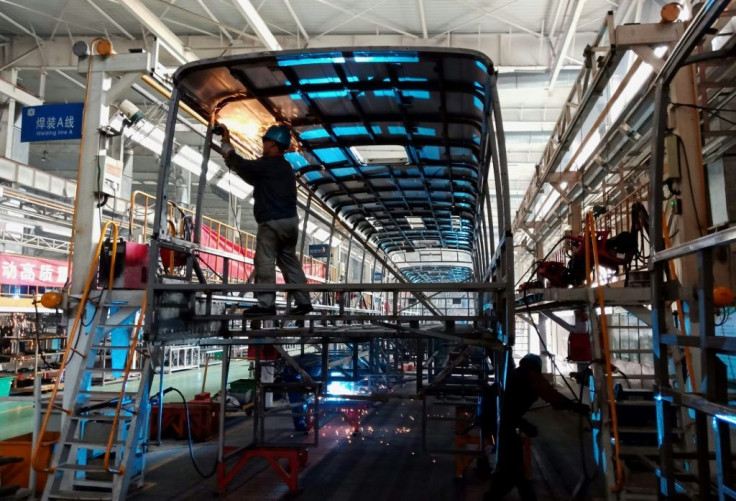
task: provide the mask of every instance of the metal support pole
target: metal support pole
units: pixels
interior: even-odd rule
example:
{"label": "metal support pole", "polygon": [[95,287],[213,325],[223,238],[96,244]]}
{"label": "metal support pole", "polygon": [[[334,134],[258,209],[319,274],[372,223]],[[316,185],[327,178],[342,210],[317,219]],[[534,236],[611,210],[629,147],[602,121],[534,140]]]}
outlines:
{"label": "metal support pole", "polygon": [[231,345],[222,345],[222,368],[221,379],[220,402],[220,408],[218,442],[218,463],[223,464],[225,459],[225,436],[226,434],[225,427],[226,405],[227,385],[231,352]]}

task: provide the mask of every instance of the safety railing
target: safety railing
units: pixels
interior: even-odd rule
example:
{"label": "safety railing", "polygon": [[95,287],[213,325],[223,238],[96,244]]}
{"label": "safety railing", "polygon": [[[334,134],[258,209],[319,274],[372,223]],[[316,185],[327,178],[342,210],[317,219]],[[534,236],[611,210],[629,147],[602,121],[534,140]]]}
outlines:
{"label": "safety railing", "polygon": [[[213,249],[240,253],[248,260],[252,260],[255,254],[256,242],[256,236],[220,221],[203,215],[202,220],[202,244]],[[129,220],[129,230],[131,235],[139,235],[144,238],[152,234],[153,217],[155,212],[155,197],[142,191],[136,191],[131,194]],[[336,282],[338,278],[338,271],[336,266],[330,266],[329,274],[325,273],[325,263],[310,256],[301,256],[302,266],[308,278],[314,281],[324,281],[327,274],[329,282]],[[184,238],[185,228],[182,221],[186,218],[195,219],[195,211],[178,206],[170,201],[167,208],[167,219],[170,233],[180,238]],[[217,271],[224,266],[224,258],[212,256],[207,265],[210,276],[207,278],[216,279]],[[241,283],[247,281],[247,276],[238,277],[236,273],[229,273],[229,283]],[[171,268],[173,264],[174,253],[168,253],[172,262],[162,264]]]}
{"label": "safety railing", "polygon": [[[118,474],[124,473],[125,468],[122,461],[118,469],[110,467],[110,460],[115,439],[119,426],[120,418],[126,390],[134,359],[138,343],[140,331],[145,315],[142,313],[146,311],[146,296],[144,292],[139,317],[134,330],[131,335],[131,339],[119,394],[117,400],[116,408],[106,446],[103,464],[106,471],[111,473]],[[137,413],[139,409],[135,408],[132,412]]]}
{"label": "safety railing", "polygon": [[649,183],[639,186],[617,204],[595,218],[595,228],[599,231],[609,230],[613,236],[624,231],[630,231],[633,222],[632,217],[636,217],[636,213],[632,215],[632,205],[636,203],[643,204],[644,208],[648,206],[649,196]]}
{"label": "safety railing", "polygon": [[[72,355],[76,354],[84,359],[86,355],[75,349],[77,336],[83,325],[83,319],[90,292],[93,287],[98,268],[101,251],[106,239],[108,229],[112,229],[110,275],[108,282],[108,290],[112,289],[114,278],[115,263],[117,252],[117,246],[119,230],[117,225],[112,222],[107,222],[103,226],[84,285],[82,294],[72,327],[69,333],[60,368],[60,373],[64,373]],[[38,437],[44,437],[46,433],[53,409],[57,409],[68,415],[73,414],[73,409],[64,409],[63,404],[59,406],[55,404],[62,378],[56,379],[52,389],[49,404],[43,418]],[[57,469],[38,465],[39,454],[42,443],[40,439],[34,445],[31,460],[32,467],[39,472],[52,473]]]}

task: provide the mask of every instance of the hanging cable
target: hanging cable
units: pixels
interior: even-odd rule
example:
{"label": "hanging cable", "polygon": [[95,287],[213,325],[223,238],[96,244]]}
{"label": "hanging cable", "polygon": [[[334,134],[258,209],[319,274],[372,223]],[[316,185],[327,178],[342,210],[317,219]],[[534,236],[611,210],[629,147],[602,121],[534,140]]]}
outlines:
{"label": "hanging cable", "polygon": [[[181,391],[173,387],[169,387],[164,390],[163,394],[173,391],[177,393],[181,398],[184,405],[187,431],[188,445],[189,455],[195,470],[201,477],[206,479],[211,477],[217,472],[218,464],[217,459],[214,464],[211,472],[205,473],[201,470],[194,456],[192,435],[191,430],[190,415],[188,403]],[[157,395],[153,395],[150,400],[156,399]],[[163,402],[159,402],[159,406],[163,406]]]}

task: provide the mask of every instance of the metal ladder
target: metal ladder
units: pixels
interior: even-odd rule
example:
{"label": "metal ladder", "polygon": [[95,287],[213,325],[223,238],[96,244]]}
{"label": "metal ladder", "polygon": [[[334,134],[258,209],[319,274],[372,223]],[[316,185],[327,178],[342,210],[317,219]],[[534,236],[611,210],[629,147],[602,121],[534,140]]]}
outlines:
{"label": "metal ladder", "polygon": [[[152,360],[138,349],[142,311],[145,307],[145,292],[136,290],[105,290],[100,293],[89,329],[81,334],[73,350],[73,356],[81,358],[76,368],[67,363],[64,401],[71,402],[68,409],[61,408],[63,413],[60,438],[54,452],[50,469],[55,473],[48,478],[42,499],[79,499],[112,500],[124,499],[132,478],[143,474],[149,414],[148,390],[153,372]],[[110,390],[91,386],[92,378],[98,374],[122,374],[121,390]],[[98,356],[104,356],[122,350],[125,354],[123,367],[95,367]],[[141,375],[137,391],[127,390],[130,375]],[[127,332],[127,344],[110,342],[113,329],[118,339]],[[139,369],[132,369],[135,358],[141,358]]]}
{"label": "metal ladder", "polygon": [[[615,366],[613,358],[615,354],[629,353],[644,354],[651,353],[651,349],[626,349],[611,347],[610,339],[621,339],[621,332],[632,326],[609,323],[613,316],[606,313],[605,288],[599,284],[596,288],[597,297],[591,292],[588,302],[589,326],[593,342],[593,359],[604,362],[591,365],[592,377],[595,397],[591,403],[593,407],[592,423],[599,447],[597,462],[604,467],[609,499],[623,499],[636,500],[657,499],[657,482],[649,482],[657,468],[656,457],[660,452],[657,446],[635,444],[639,438],[649,435],[657,436],[657,425],[641,426],[621,426],[620,419],[627,412],[636,412],[633,408],[647,407],[656,410],[655,400],[637,399],[629,401],[614,398],[614,382],[617,373],[625,374]],[[598,277],[599,263],[594,239],[595,231],[592,214],[586,216],[586,242],[589,265],[588,270],[595,268]],[[641,322],[635,326],[638,332],[651,324],[651,314],[645,307],[631,307],[631,312]],[[638,380],[641,389],[653,391],[654,374],[624,375],[627,380]],[[679,386],[684,384],[680,363],[674,363],[675,373],[668,373],[669,381],[676,381]],[[684,415],[674,418],[680,425],[672,433],[685,433]],[[634,472],[643,469],[649,470],[640,477]],[[597,315],[596,308],[600,308],[601,314]],[[627,440],[622,440],[622,435],[627,435]],[[643,484],[639,478],[648,479]],[[592,280],[588,272],[588,284]]]}
{"label": "metal ladder", "polygon": [[[37,440],[32,451],[31,464],[34,470],[49,474],[42,499],[93,499],[116,500],[124,498],[133,475],[143,472],[143,462],[148,426],[148,391],[153,373],[151,358],[137,348],[146,306],[146,293],[142,290],[112,290],[119,229],[113,222],[107,222],[103,227],[83,288],[72,326],[69,331],[60,369],[64,377],[64,393],[59,394],[62,377],[57,379],[44,412]],[[108,230],[110,230],[111,255],[107,290],[96,289],[99,261]],[[42,441],[50,427],[52,416],[55,424],[61,417],[60,435],[48,464],[40,464]],[[93,375],[101,371],[110,373],[122,375],[121,390],[92,389]],[[94,367],[99,354],[105,361],[108,354],[113,354],[113,368]],[[130,374],[140,374],[138,391],[128,391]],[[133,369],[133,364],[140,357],[138,369]]]}

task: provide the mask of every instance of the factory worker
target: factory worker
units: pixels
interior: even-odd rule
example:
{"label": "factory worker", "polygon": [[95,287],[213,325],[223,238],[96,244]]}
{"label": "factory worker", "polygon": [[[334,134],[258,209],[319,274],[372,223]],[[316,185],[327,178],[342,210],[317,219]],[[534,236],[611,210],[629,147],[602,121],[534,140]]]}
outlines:
{"label": "factory worker", "polygon": [[[237,155],[230,143],[229,131],[224,129],[222,140],[222,153],[228,167],[246,182],[254,187],[254,215],[258,226],[256,248],[254,263],[255,282],[259,284],[275,284],[276,279],[275,265],[278,265],[287,283],[306,284],[306,278],[295,250],[298,238],[299,222],[297,211],[297,197],[295,172],[283,154],[289,147],[291,139],[289,129],[282,125],[272,125],[263,136],[263,156],[255,160],[247,160]],[[245,316],[275,315],[275,292],[261,292],[257,294],[258,304],[246,310]],[[295,315],[303,315],[313,310],[308,292],[303,291],[293,293],[296,305],[290,312]]]}

